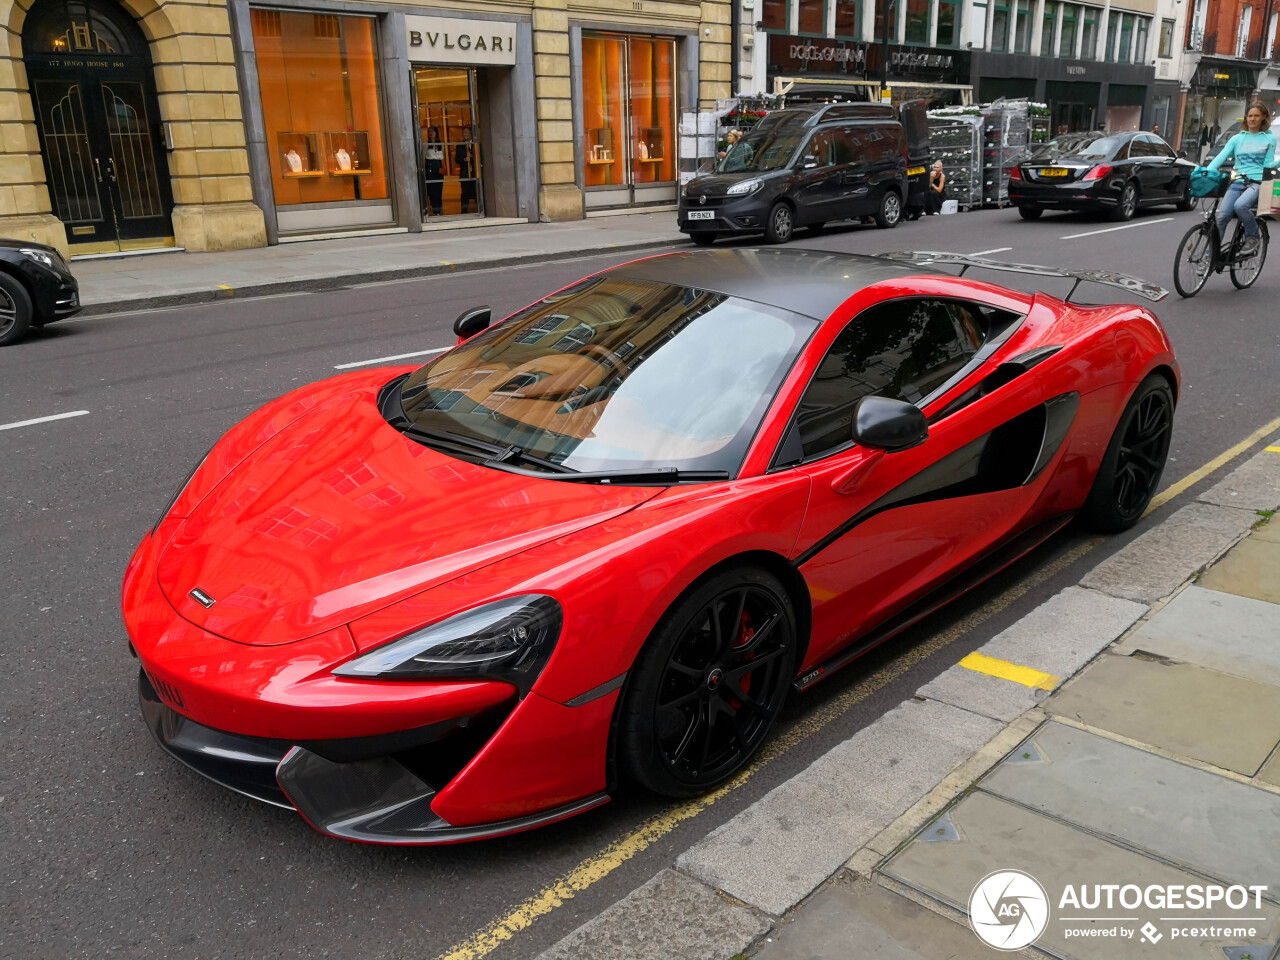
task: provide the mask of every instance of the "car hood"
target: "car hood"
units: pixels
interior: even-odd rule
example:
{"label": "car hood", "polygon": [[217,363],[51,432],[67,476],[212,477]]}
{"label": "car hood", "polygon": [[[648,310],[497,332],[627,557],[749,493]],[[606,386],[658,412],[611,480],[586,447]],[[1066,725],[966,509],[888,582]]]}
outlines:
{"label": "car hood", "polygon": [[229,641],[270,646],[310,637],[496,561],[618,515],[661,492],[661,487],[621,488],[524,477],[450,458],[408,439],[386,423],[376,407],[377,384],[332,395],[255,449],[190,510],[158,557],[157,578],[166,598],[184,618]]}

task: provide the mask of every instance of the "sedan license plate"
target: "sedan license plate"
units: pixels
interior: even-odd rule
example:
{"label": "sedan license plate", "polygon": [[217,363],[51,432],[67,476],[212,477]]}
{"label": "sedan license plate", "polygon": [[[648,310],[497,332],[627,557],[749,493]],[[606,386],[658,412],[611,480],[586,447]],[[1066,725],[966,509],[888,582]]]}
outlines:
{"label": "sedan license plate", "polygon": [[1064,177],[1068,176],[1069,172],[1067,169],[1057,168],[1041,168],[1038,174],[1042,177]]}
{"label": "sedan license plate", "polygon": [[688,211],[686,215],[688,220],[715,220],[715,215],[714,211],[708,210],[698,210],[694,211]]}

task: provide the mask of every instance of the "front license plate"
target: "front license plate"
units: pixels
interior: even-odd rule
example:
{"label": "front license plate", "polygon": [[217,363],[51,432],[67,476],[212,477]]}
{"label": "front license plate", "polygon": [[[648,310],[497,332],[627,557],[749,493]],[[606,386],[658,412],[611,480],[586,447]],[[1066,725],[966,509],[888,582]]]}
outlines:
{"label": "front license plate", "polygon": [[910,167],[907,172],[909,176],[914,176],[923,174],[926,170],[926,166]]}
{"label": "front license plate", "polygon": [[700,210],[696,211],[688,211],[686,215],[687,219],[691,221],[696,220],[715,220],[715,215],[714,211],[706,210]]}
{"label": "front license plate", "polygon": [[1055,168],[1041,168],[1038,174],[1042,177],[1068,177],[1069,171],[1065,169]]}

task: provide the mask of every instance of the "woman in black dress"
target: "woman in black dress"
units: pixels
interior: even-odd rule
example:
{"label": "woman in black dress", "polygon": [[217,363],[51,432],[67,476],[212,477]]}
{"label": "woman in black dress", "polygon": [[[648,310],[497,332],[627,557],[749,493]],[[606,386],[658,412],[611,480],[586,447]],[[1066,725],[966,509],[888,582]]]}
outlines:
{"label": "woman in black dress", "polygon": [[442,214],[444,145],[441,141],[438,127],[433,125],[428,127],[424,150],[424,177],[430,215],[438,216]]}

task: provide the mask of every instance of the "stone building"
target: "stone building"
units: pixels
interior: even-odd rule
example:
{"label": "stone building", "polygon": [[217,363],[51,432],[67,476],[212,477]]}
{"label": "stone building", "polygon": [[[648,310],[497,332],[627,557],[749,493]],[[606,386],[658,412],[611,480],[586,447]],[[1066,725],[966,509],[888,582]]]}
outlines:
{"label": "stone building", "polygon": [[421,4],[348,0],[0,0],[9,43],[0,61],[0,235],[37,240],[77,254],[178,246],[194,252],[243,248],[307,237],[426,229],[460,220],[566,220],[610,209],[672,203],[678,186],[680,113],[708,108],[731,92],[732,8],[729,0],[449,0]]}

